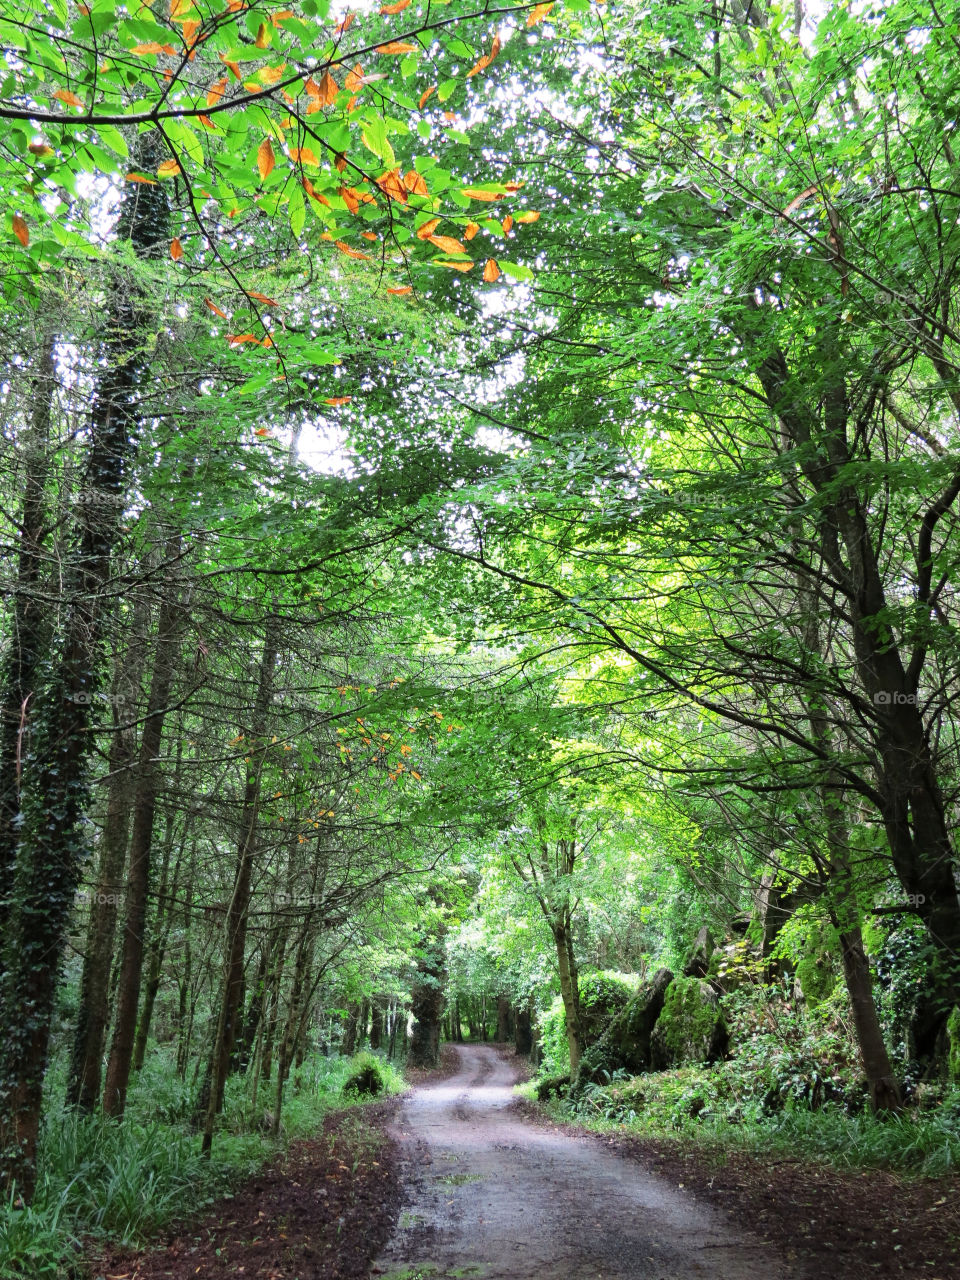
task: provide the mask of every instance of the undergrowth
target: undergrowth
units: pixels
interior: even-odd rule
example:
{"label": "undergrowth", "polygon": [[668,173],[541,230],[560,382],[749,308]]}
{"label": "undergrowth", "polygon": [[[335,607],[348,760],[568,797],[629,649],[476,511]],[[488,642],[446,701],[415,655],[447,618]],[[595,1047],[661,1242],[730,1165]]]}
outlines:
{"label": "undergrowth", "polygon": [[[14,1191],[0,1207],[0,1280],[60,1280],[85,1275],[81,1257],[87,1240],[139,1246],[172,1221],[205,1208],[276,1153],[277,1145],[269,1136],[265,1113],[272,1102],[272,1089],[262,1093],[254,1109],[249,1084],[240,1076],[229,1080],[223,1115],[210,1159],[200,1156],[200,1137],[189,1129],[194,1092],[156,1052],[135,1082],[124,1121],[117,1123],[99,1116],[84,1116],[53,1102],[45,1117],[36,1194],[28,1207],[20,1207]],[[283,1135],[287,1140],[315,1133],[330,1109],[360,1104],[361,1098],[342,1093],[344,1083],[357,1066],[356,1059],[316,1057],[308,1059],[288,1084],[283,1113]],[[405,1084],[393,1064],[376,1060],[387,1092],[398,1092]]]}

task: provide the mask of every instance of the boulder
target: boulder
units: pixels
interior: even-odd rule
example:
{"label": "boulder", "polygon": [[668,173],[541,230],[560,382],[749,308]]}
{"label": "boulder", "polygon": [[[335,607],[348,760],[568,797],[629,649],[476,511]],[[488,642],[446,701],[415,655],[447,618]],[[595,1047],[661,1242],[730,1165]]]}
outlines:
{"label": "boulder", "polygon": [[684,1065],[713,1063],[726,1055],[729,1037],[718,995],[709,984],[696,977],[682,977],[675,980],[667,990],[662,1010],[650,1037],[650,1057],[652,1070],[664,1070]]}
{"label": "boulder", "polygon": [[617,1070],[624,1070],[636,1075],[649,1070],[651,1061],[651,1036],[662,1009],[668,989],[674,978],[668,969],[662,968],[633,996],[620,1013],[614,1016],[600,1038],[583,1053],[572,1092],[580,1091],[587,1083],[606,1080]]}
{"label": "boulder", "polygon": [[715,948],[715,944],[712,934],[707,926],[703,926],[698,933],[693,944],[687,952],[682,971],[683,976],[688,978],[693,977],[702,979],[708,976]]}

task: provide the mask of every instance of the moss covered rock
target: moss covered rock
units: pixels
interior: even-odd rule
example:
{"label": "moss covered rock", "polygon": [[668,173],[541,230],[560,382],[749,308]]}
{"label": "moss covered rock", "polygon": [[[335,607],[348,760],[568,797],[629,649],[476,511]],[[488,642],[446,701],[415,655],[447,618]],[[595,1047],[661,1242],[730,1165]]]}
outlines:
{"label": "moss covered rock", "polygon": [[607,1080],[616,1070],[625,1070],[635,1075],[650,1069],[651,1035],[662,1010],[667,992],[674,975],[666,968],[659,970],[649,982],[643,985],[621,1011],[609,1023],[599,1040],[583,1053],[572,1092],[576,1092],[590,1082]]}
{"label": "moss covered rock", "polygon": [[703,926],[698,933],[694,942],[685,956],[682,972],[684,977],[692,977],[703,978],[707,977],[715,948],[715,942],[708,926]]}
{"label": "moss covered rock", "polygon": [[663,1070],[688,1064],[715,1062],[725,1055],[728,1043],[728,1032],[717,994],[708,983],[696,977],[682,977],[675,980],[667,990],[662,1010],[650,1037],[650,1057],[653,1070]]}

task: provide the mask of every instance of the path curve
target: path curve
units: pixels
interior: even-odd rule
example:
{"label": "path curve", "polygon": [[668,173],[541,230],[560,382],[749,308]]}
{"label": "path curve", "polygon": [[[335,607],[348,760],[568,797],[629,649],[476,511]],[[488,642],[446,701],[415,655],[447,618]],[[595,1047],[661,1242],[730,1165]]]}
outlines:
{"label": "path curve", "polygon": [[391,1241],[374,1266],[374,1275],[409,1280],[474,1277],[478,1280],[787,1280],[798,1275],[759,1238],[733,1228],[722,1214],[632,1162],[583,1138],[524,1121],[511,1106],[516,1075],[509,1061],[490,1045],[458,1045],[459,1069],[454,1077],[415,1089],[401,1107],[395,1132],[402,1145],[407,1182],[406,1205]]}

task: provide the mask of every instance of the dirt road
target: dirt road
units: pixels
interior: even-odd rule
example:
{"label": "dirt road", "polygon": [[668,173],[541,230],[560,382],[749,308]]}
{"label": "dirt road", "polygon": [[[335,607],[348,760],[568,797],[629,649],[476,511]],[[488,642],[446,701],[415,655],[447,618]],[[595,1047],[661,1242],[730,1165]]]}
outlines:
{"label": "dirt road", "polygon": [[515,1076],[509,1063],[490,1046],[457,1046],[461,1066],[453,1078],[414,1090],[398,1116],[397,1135],[404,1150],[407,1185],[405,1207],[391,1241],[374,1266],[374,1274],[397,1280],[445,1280],[471,1276],[481,1280],[786,1280],[800,1275],[760,1240],[736,1229],[719,1212],[694,1200],[688,1193],[645,1172],[641,1167],[583,1139],[526,1122],[511,1109]]}

